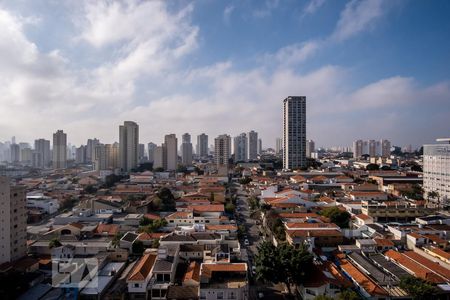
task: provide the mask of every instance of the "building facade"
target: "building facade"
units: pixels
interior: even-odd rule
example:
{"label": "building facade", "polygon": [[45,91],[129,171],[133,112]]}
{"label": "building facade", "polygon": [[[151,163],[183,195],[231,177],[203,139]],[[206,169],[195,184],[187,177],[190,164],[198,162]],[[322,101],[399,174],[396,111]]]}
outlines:
{"label": "building facade", "polygon": [[223,134],[215,138],[214,151],[214,160],[217,166],[228,166],[229,162],[229,159],[231,155],[231,138],[228,134]]}
{"label": "building facade", "polygon": [[182,164],[185,166],[192,166],[193,149],[191,141],[191,137],[189,133],[185,133],[182,137],[181,153],[182,155]]}
{"label": "building facade", "polygon": [[0,263],[8,262],[16,260],[26,255],[27,253],[26,237],[27,219],[25,186],[14,186],[10,184],[9,178],[4,177],[0,177],[0,204],[1,208],[0,213],[0,222],[2,230],[0,232],[1,243],[0,252]]}
{"label": "building facade", "polygon": [[157,146],[155,143],[150,142],[150,144],[149,142],[147,146],[148,154],[148,158],[149,162],[154,162],[154,152]]}
{"label": "building facade", "polygon": [[431,199],[435,201],[439,200],[446,201],[450,198],[450,143],[450,139],[442,139],[438,141],[447,141],[447,144],[436,144],[424,145],[423,164],[423,187],[426,195],[430,192],[437,192],[439,196],[435,199]]}
{"label": "building facade", "polygon": [[197,146],[196,153],[199,158],[203,158],[208,157],[208,135],[207,135],[204,133],[203,133],[197,136]]}
{"label": "building facade", "polygon": [[67,135],[62,131],[64,130],[58,130],[57,132],[53,134],[53,168],[56,169],[61,169],[66,168],[67,164]]}
{"label": "building facade", "polygon": [[283,100],[284,109],[283,114],[283,168],[292,170],[300,168],[306,167],[306,96],[290,96]]}
{"label": "building facade", "polygon": [[178,161],[178,144],[177,139],[175,134],[170,134],[165,136],[164,149],[164,169],[167,171],[174,171],[177,169]]}
{"label": "building facade", "polygon": [[386,139],[382,139],[378,141],[374,140],[357,140],[353,142],[353,158],[360,158],[364,155],[367,155],[371,157],[382,157],[386,158],[390,157],[391,147],[391,142]]}
{"label": "building facade", "polygon": [[138,165],[138,156],[139,134],[139,126],[135,122],[129,121],[125,121],[124,125],[120,125],[119,130],[119,161],[120,167],[123,172],[129,172]]}
{"label": "building facade", "polygon": [[44,168],[48,167],[51,160],[50,141],[48,140],[42,139],[38,139],[34,142],[33,163],[33,167],[38,168]]}
{"label": "building facade", "polygon": [[258,156],[258,133],[252,130],[248,134],[248,160],[256,160]]}
{"label": "building facade", "polygon": [[242,133],[238,136],[234,137],[234,141],[233,145],[234,151],[234,158],[235,162],[243,162],[247,161],[248,154],[247,150],[249,149],[248,145],[248,141],[246,133]]}
{"label": "building facade", "polygon": [[310,158],[312,157],[312,153],[316,152],[315,151],[315,142],[312,140],[308,140],[307,142],[306,155],[309,159]]}

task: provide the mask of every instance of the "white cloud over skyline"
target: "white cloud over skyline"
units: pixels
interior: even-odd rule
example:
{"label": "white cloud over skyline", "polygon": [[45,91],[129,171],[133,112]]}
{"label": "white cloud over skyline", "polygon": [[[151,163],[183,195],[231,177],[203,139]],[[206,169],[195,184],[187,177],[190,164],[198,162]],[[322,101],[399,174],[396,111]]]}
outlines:
{"label": "white cloud over skyline", "polygon": [[[192,21],[196,3],[191,3],[179,8],[169,8],[166,1],[132,1],[120,2],[106,1],[84,2],[85,6],[73,14],[74,31],[72,47],[83,49],[84,53],[103,58],[88,65],[80,65],[63,49],[44,50],[27,35],[27,26],[39,26],[41,16],[23,15],[0,7],[0,63],[0,141],[15,135],[19,141],[33,142],[35,138],[49,138],[58,128],[67,132],[69,141],[78,146],[89,138],[98,137],[105,143],[118,141],[118,126],[126,120],[136,121],[140,126],[140,139],[142,143],[161,142],[165,134],[190,132],[194,136],[203,132],[210,134],[210,142],[218,134],[226,133],[234,135],[253,129],[260,132],[265,146],[274,146],[275,138],[281,135],[282,99],[289,95],[306,95],[308,111],[307,122],[308,138],[315,139],[318,145],[348,145],[355,138],[389,138],[398,144],[411,143],[417,145],[424,142],[424,128],[432,129],[427,118],[412,119],[421,108],[435,113],[434,127],[445,128],[445,112],[438,107],[450,99],[450,82],[445,80],[425,85],[418,83],[414,77],[394,74],[385,78],[355,86],[354,81],[358,79],[352,67],[326,63],[305,71],[301,65],[324,47],[332,47],[332,43],[344,41],[372,28],[385,13],[383,0],[349,1],[329,37],[306,40],[286,45],[266,55],[253,66],[241,69],[232,58],[199,65],[194,63],[196,53],[203,47],[207,47],[202,39],[202,27]],[[267,1],[262,9],[274,9],[279,5],[279,1]],[[223,18],[228,20],[235,7],[223,11]],[[416,137],[408,133],[414,131],[421,133]],[[317,1],[316,11],[323,3]]]}

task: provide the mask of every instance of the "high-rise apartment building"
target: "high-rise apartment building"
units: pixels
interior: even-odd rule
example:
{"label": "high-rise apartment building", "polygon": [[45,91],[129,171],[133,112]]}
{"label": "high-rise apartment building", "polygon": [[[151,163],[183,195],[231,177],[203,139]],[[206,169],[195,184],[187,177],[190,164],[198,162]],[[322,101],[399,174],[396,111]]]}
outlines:
{"label": "high-rise apartment building", "polygon": [[223,134],[215,138],[214,151],[214,160],[217,166],[228,166],[229,162],[229,159],[231,155],[231,138],[228,134]]}
{"label": "high-rise apartment building", "polygon": [[32,158],[33,150],[30,148],[24,148],[22,149],[21,150],[20,157],[20,161],[22,165],[27,166],[31,166],[32,164]]}
{"label": "high-rise apartment building", "polygon": [[87,142],[85,150],[86,152],[86,162],[89,163],[93,162],[94,161],[95,151],[96,146],[100,143],[99,139],[95,138],[93,139],[88,139]]}
{"label": "high-rise apartment building", "polygon": [[199,158],[203,158],[208,157],[208,135],[207,135],[204,133],[203,133],[197,136],[197,146],[196,153]]}
{"label": "high-rise apartment building", "polygon": [[277,155],[282,155],[283,149],[283,139],[281,138],[276,138],[276,145],[275,150]]}
{"label": "high-rise apartment building", "polygon": [[138,147],[138,162],[140,162],[140,163],[145,161],[146,157],[145,156],[145,144],[139,144]]}
{"label": "high-rise apartment building", "polygon": [[434,201],[441,200],[441,205],[442,204],[450,199],[450,137],[445,139],[438,139],[437,141],[443,143],[424,145],[423,152],[423,186],[426,196],[427,196],[429,192],[437,192],[439,197],[435,197]]}
{"label": "high-rise apartment building", "polygon": [[27,226],[26,222],[27,218],[26,205],[26,192],[24,186],[15,186],[10,184],[9,178],[5,177],[0,177],[0,224],[1,228],[0,233],[0,264],[16,260],[27,255],[27,241],[26,230]]}
{"label": "high-rise apartment building", "polygon": [[284,107],[283,116],[283,168],[292,170],[304,167],[306,167],[306,96],[290,96],[283,100]]}
{"label": "high-rise apartment building", "polygon": [[158,168],[164,168],[164,151],[165,153],[164,147],[165,149],[164,144],[162,146],[158,146],[154,148],[153,159],[153,170],[154,170]]}
{"label": "high-rise apartment building", "polygon": [[248,145],[248,141],[246,133],[242,133],[238,136],[234,137],[233,147],[234,149],[234,161],[237,162],[244,162],[248,160],[248,149],[249,149]]}
{"label": "high-rise apartment building", "polygon": [[389,157],[390,155],[391,141],[383,139],[379,141],[373,140],[366,140],[368,141],[361,140],[357,140],[353,142],[353,158],[359,158],[364,155],[368,155],[371,157]]}
{"label": "high-rise apartment building", "polygon": [[119,166],[123,172],[129,172],[138,165],[138,155],[139,133],[139,126],[135,122],[129,121],[125,121],[124,124],[119,126]]}
{"label": "high-rise apartment building", "polygon": [[85,164],[87,161],[87,146],[81,145],[80,147],[76,148],[76,152],[75,161],[76,164]]}
{"label": "high-rise apartment building", "polygon": [[48,167],[51,160],[50,141],[45,139],[38,139],[34,142],[33,163],[33,167],[40,168],[44,168]]}
{"label": "high-rise apartment building", "polygon": [[118,168],[118,162],[119,146],[118,142],[113,144],[100,144],[96,146],[94,153],[94,167],[96,171],[105,170],[114,170]]}
{"label": "high-rise apartment building", "polygon": [[175,134],[170,134],[165,136],[164,143],[164,169],[167,171],[174,171],[177,169],[178,161],[178,146],[177,139]]}
{"label": "high-rise apartment building", "polygon": [[248,150],[247,155],[248,160],[256,160],[258,155],[258,133],[252,130],[248,134]]}
{"label": "high-rise apartment building", "polygon": [[15,164],[19,163],[20,159],[20,146],[17,144],[11,144],[10,147],[11,163]]}
{"label": "high-rise apartment building", "polygon": [[57,132],[53,134],[53,168],[56,169],[61,169],[66,168],[67,164],[67,135],[62,131],[64,130],[58,130]]}
{"label": "high-rise apartment building", "polygon": [[154,152],[157,146],[155,143],[150,142],[150,144],[149,142],[147,146],[148,152],[148,158],[149,162],[154,162]]}
{"label": "high-rise apartment building", "polygon": [[315,142],[313,140],[309,140],[307,141],[306,152],[306,157],[310,158],[312,157],[312,153],[315,152]]}
{"label": "high-rise apartment building", "polygon": [[191,141],[191,137],[189,133],[185,133],[182,137],[181,153],[182,155],[182,164],[185,166],[192,166],[193,149]]}
{"label": "high-rise apartment building", "polygon": [[257,154],[260,155],[262,154],[262,140],[260,137],[258,140],[258,150]]}

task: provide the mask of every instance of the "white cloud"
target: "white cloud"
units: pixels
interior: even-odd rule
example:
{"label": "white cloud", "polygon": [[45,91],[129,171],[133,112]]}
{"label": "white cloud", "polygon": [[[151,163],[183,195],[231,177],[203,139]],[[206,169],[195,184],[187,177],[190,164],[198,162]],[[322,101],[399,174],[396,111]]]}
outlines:
{"label": "white cloud", "polygon": [[228,24],[230,21],[231,16],[234,10],[235,10],[235,6],[233,5],[227,5],[229,6],[225,7],[223,14],[223,18],[225,23]]}
{"label": "white cloud", "polygon": [[262,18],[269,17],[272,13],[272,11],[278,7],[280,2],[279,0],[265,0],[263,6],[260,8],[253,11],[253,17],[258,18]]}
{"label": "white cloud", "polygon": [[286,65],[298,64],[305,61],[312,56],[318,51],[322,44],[322,42],[317,40],[312,40],[299,44],[294,44],[284,47],[280,49],[273,55],[268,55],[265,59],[276,61],[277,64]]}
{"label": "white cloud", "polygon": [[325,4],[325,0],[310,0],[310,1],[305,7],[303,11],[303,15],[312,14],[313,14],[321,7]]}
{"label": "white cloud", "polygon": [[334,32],[331,37],[333,39],[339,41],[345,40],[364,31],[371,29],[376,21],[385,14],[386,10],[389,6],[387,5],[385,0],[352,0],[347,3],[345,8],[341,13],[340,18]]}

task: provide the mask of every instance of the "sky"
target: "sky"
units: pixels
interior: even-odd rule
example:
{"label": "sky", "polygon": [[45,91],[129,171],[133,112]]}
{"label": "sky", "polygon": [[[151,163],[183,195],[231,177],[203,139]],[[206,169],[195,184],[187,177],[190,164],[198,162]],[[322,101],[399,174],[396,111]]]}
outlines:
{"label": "sky", "polygon": [[214,137],[225,132],[233,136],[252,130],[258,131],[265,147],[274,147],[276,138],[282,135],[282,99],[294,95],[307,97],[307,138],[315,141],[317,146],[350,146],[354,139],[390,139],[394,145],[412,145],[416,147],[450,135],[450,0],[361,0],[339,1],[313,0],[243,0],[231,1],[197,0],[140,1],[136,0],[118,1],[0,0],[0,140],[10,140],[14,135],[17,141],[33,142],[37,138],[50,138],[57,129],[65,130],[72,145],[85,144],[87,139],[96,137],[105,143],[118,141],[119,125],[128,119],[140,125],[140,143],[161,143],[165,134],[176,133],[180,141],[182,133],[189,132],[194,137],[203,132],[209,134],[211,144]]}

